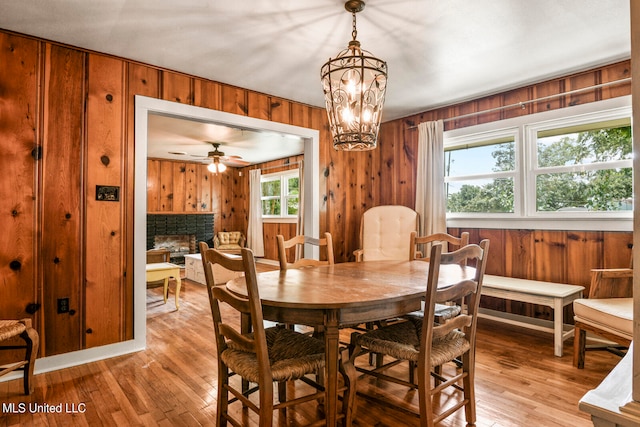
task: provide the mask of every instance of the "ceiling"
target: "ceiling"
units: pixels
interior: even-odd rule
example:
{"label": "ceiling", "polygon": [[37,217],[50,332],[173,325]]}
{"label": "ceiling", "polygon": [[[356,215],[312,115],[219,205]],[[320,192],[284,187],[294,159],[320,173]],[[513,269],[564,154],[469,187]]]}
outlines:
{"label": "ceiling", "polygon": [[[388,62],[389,76],[383,121],[390,120],[625,59],[630,57],[629,0],[369,0],[357,19],[358,38],[363,48]],[[322,64],[345,48],[351,37],[351,15],[345,11],[343,0],[236,0],[228,2],[209,0],[23,0],[3,3],[0,24],[2,28],[151,64],[315,106],[324,106],[319,73]],[[208,135],[193,136],[201,141]]]}

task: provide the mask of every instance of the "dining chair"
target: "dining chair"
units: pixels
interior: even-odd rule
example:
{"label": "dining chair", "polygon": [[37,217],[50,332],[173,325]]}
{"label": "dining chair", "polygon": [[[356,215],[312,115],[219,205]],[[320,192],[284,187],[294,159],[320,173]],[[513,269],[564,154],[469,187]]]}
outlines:
{"label": "dining chair", "polygon": [[[200,247],[212,314],[217,347],[218,371],[218,388],[216,426],[226,426],[228,422],[234,425],[244,425],[243,421],[233,417],[228,409],[231,403],[240,401],[244,409],[248,408],[258,415],[260,427],[272,426],[274,410],[283,410],[294,405],[324,398],[324,389],[310,378],[310,374],[323,375],[325,360],[324,341],[281,327],[265,328],[254,256],[249,248],[241,248],[241,258],[232,258],[214,249],[206,249],[201,243]],[[227,269],[244,273],[248,297],[244,297],[230,292],[225,285],[215,285],[212,267],[216,263]],[[342,418],[350,420],[350,415],[355,399],[355,370],[346,356],[340,364],[340,371],[344,380]],[[297,398],[286,400],[286,382],[300,380],[316,389],[312,392],[301,396],[296,389]],[[256,385],[246,390],[241,381],[230,381],[233,375]],[[250,322],[251,333],[239,327],[238,313],[243,320],[239,323]],[[278,383],[279,403],[274,403],[273,383]],[[256,403],[248,397],[255,392],[260,393]]]}
{"label": "dining chair", "polygon": [[[328,265],[334,264],[334,257],[332,235],[326,231],[323,238],[319,239],[311,238],[301,235],[296,236],[288,240],[284,240],[284,235],[277,235],[276,238],[278,249],[279,262],[281,270],[293,269],[307,267],[311,266]],[[295,253],[293,262],[288,262],[289,257],[287,253],[289,249],[293,248],[297,249],[297,252],[302,253],[302,249],[306,243],[317,246],[321,248],[325,248],[326,256],[326,260],[317,260],[309,258],[299,257]]]}
{"label": "dining chair", "polygon": [[[18,320],[0,320],[0,342],[4,343],[0,346],[0,350],[14,351],[17,349],[25,349],[25,355],[21,360],[4,365],[0,369],[0,376],[4,375],[17,370],[23,370],[23,380],[24,392],[27,396],[34,390],[33,377],[35,361],[38,352],[39,344],[39,334],[32,326],[32,320],[28,318]],[[17,338],[21,339],[25,343],[22,345],[14,345],[11,341]]]}
{"label": "dining chair", "polygon": [[[418,236],[415,231],[410,234],[410,259],[420,259],[428,261],[429,257],[423,258],[422,251],[418,249],[426,244],[441,243],[447,243],[448,245],[443,247],[443,251],[447,252],[452,249],[448,246],[450,244],[455,245],[455,249],[458,249],[469,244],[469,232],[462,232],[459,237],[457,237],[447,233],[436,233],[424,236]],[[466,260],[462,260],[463,265],[466,265]]]}
{"label": "dining chair", "polygon": [[[574,319],[574,352],[573,365],[580,369],[584,368],[586,350],[605,350],[621,356],[625,354],[633,338],[633,268],[610,268],[608,269],[591,269],[591,281],[588,298],[577,299],[573,301]],[[586,337],[587,332],[607,340],[604,345],[586,346]]]}
{"label": "dining chair", "polygon": [[[357,370],[365,374],[406,386],[412,389],[418,389],[419,411],[420,425],[432,427],[464,406],[466,423],[471,426],[476,420],[474,382],[477,314],[489,245],[489,240],[482,240],[479,245],[471,244],[452,252],[442,253],[442,244],[434,244],[430,251],[430,260],[426,286],[424,318],[415,318],[392,324],[361,334],[352,335],[353,350],[351,359],[354,363],[359,354],[366,351],[388,355],[395,359],[376,369],[371,369],[358,366]],[[455,283],[437,285],[441,263],[459,263],[464,259],[474,259],[476,263],[474,277]],[[435,323],[435,303],[464,299],[465,309],[456,316],[442,323]],[[409,381],[405,375],[393,375],[404,371],[396,370],[387,374],[387,369],[404,361],[411,361],[417,365],[417,381]],[[450,374],[437,374],[433,368],[455,360],[461,360],[461,366]],[[435,413],[438,395],[450,386],[460,391],[442,399],[445,407],[440,413]],[[366,394],[365,397],[383,404],[397,407],[406,402],[394,404],[392,400]],[[432,388],[430,379],[431,375],[437,380]]]}
{"label": "dining chair", "polygon": [[[320,239],[311,238],[301,235],[295,236],[290,239],[285,241],[283,235],[276,235],[278,251],[280,270],[294,269],[311,267],[325,265],[334,265],[333,243],[331,234],[325,231],[324,238]],[[295,259],[304,248],[304,244],[309,244],[325,248],[326,256],[326,260],[318,260],[304,257]],[[313,333],[317,338],[321,338],[322,326],[315,326]],[[288,257],[287,250],[296,249],[293,262],[288,262]],[[286,327],[295,329],[295,325],[287,324]]]}
{"label": "dining chair", "polygon": [[397,205],[383,205],[370,208],[363,213],[360,225],[360,246],[354,253],[355,261],[402,260],[406,260],[409,255],[409,237],[411,232],[418,230],[418,215],[416,211],[405,206]]}
{"label": "dining chair", "polygon": [[[417,232],[412,232],[410,236],[410,260],[414,260],[429,261],[429,257],[423,257],[422,252],[418,249],[418,245],[443,243],[455,245],[455,249],[459,249],[469,244],[469,233],[465,232],[461,233],[460,238],[447,233],[436,233],[425,236],[417,236]],[[458,315],[461,308],[459,304],[453,304],[453,302],[446,302],[448,303],[436,304],[435,315],[437,321],[445,320],[450,317]],[[423,311],[421,310],[409,314],[409,316],[423,316]],[[466,266],[468,261],[465,257],[459,260],[461,266]],[[443,251],[449,248],[447,246],[443,246]]]}

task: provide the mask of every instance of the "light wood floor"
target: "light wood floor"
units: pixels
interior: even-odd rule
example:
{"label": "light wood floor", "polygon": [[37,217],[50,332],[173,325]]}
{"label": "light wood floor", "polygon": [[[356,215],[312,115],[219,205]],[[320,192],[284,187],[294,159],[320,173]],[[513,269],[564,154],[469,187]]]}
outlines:
{"label": "light wood floor", "polygon": [[[204,286],[185,280],[181,297],[181,310],[175,311],[172,296],[167,304],[163,304],[161,288],[149,289],[147,293],[147,350],[140,352],[35,376],[35,393],[28,397],[21,394],[21,381],[16,380],[0,383],[0,426],[210,426],[215,424],[216,398],[216,361],[211,316]],[[566,342],[563,358],[553,357],[553,335],[479,319],[476,379],[478,427],[535,426],[579,427],[592,425],[586,415],[578,410],[577,405],[582,395],[600,382],[619,360],[616,356],[602,352],[588,352],[584,371],[572,368],[571,339]],[[384,426],[417,425],[417,419],[397,411],[377,406],[358,396],[357,416],[354,424],[360,426]],[[289,410],[286,417],[282,416],[276,425],[302,425],[317,416],[315,401],[298,410]],[[358,382],[358,389],[393,394],[395,398],[411,403],[417,402],[417,393],[387,386],[378,388],[372,380],[366,379]],[[34,404],[62,405],[63,413],[29,413]],[[464,415],[460,412],[444,422],[442,426],[464,426]],[[24,404],[25,414],[11,414],[6,411],[7,403]],[[76,409],[84,412],[64,413]],[[445,395],[442,404],[447,405]]]}

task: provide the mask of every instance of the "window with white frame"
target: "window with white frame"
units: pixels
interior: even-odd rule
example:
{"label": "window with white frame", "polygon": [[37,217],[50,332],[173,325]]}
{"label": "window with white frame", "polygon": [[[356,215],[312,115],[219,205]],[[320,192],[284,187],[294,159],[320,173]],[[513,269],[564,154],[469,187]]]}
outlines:
{"label": "window with white frame", "polygon": [[261,194],[262,214],[263,218],[297,218],[299,207],[299,169],[260,176],[261,178]]}
{"label": "window with white frame", "polygon": [[445,191],[447,199],[447,218],[518,218],[522,219],[587,218],[632,218],[632,163],[631,108],[627,106],[597,110],[597,106],[610,103],[602,102],[589,106],[592,111],[586,112],[586,106],[536,114],[498,122],[492,125],[481,125],[445,133]]}

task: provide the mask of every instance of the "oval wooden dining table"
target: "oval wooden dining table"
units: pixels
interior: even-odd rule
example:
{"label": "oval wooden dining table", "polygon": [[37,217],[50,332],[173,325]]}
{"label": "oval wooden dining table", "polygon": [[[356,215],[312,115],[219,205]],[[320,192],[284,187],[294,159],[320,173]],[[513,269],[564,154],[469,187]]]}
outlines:
{"label": "oval wooden dining table", "polygon": [[[426,288],[426,280],[429,264],[423,261],[379,261],[342,263],[324,266],[258,273],[258,285],[265,320],[293,324],[324,327],[325,351],[325,382],[326,388],[325,406],[326,424],[331,427],[337,424],[339,340],[339,328],[347,326],[392,318],[420,309]],[[475,268],[456,265],[441,265],[438,286],[443,287],[474,275]],[[231,280],[226,285],[229,290],[240,295],[247,295],[244,277]]]}

